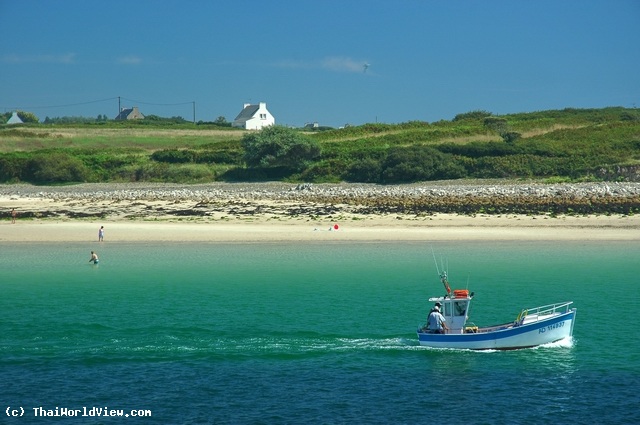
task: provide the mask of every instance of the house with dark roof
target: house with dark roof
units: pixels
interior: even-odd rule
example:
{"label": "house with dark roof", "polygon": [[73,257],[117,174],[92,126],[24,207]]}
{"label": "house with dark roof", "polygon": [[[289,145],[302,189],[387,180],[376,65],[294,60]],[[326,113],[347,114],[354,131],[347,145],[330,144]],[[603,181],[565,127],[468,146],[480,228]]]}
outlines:
{"label": "house with dark roof", "polygon": [[270,126],[275,124],[275,117],[267,110],[265,101],[258,104],[245,104],[242,110],[234,120],[232,126],[237,128],[241,128],[249,130],[259,130],[265,127]]}
{"label": "house with dark roof", "polygon": [[138,107],[135,107],[131,108],[122,108],[115,120],[128,120],[143,119],[146,117],[139,111]]}

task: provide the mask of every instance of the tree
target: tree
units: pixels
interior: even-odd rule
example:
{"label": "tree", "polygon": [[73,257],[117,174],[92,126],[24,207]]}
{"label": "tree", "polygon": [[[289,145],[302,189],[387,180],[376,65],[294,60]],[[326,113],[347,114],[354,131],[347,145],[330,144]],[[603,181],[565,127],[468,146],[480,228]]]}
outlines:
{"label": "tree", "polygon": [[257,132],[246,133],[241,142],[245,150],[244,160],[249,167],[282,167],[297,171],[301,171],[307,166],[308,162],[320,157],[320,148],[316,141],[306,137],[296,130],[281,126],[269,126]]}
{"label": "tree", "polygon": [[488,117],[492,115],[492,113],[487,111],[481,110],[475,110],[473,111],[467,112],[465,113],[457,114],[452,121],[456,122],[457,121],[482,119]]}
{"label": "tree", "polygon": [[34,114],[30,112],[22,111],[17,111],[17,114],[19,118],[24,122],[22,123],[38,123],[39,121],[38,117]]}
{"label": "tree", "polygon": [[506,119],[498,117],[488,117],[484,119],[483,123],[485,127],[500,134],[506,132],[508,128],[508,123]]}
{"label": "tree", "polygon": [[[19,110],[17,112],[17,116],[21,119],[23,123],[38,123],[39,121],[38,117],[34,114],[30,112],[27,112]],[[12,112],[7,112],[0,115],[0,123],[4,123],[12,116]]]}
{"label": "tree", "polygon": [[520,133],[510,131],[510,127],[506,119],[497,117],[488,117],[484,119],[484,126],[490,129],[499,133],[505,143],[512,144],[521,137]]}

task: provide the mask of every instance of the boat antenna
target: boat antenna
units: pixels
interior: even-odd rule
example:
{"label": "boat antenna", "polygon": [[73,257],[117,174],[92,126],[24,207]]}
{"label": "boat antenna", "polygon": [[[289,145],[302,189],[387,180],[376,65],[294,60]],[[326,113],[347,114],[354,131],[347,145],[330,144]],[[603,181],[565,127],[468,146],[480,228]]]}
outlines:
{"label": "boat antenna", "polygon": [[436,267],[436,269],[441,281],[442,282],[447,293],[449,295],[451,294],[451,290],[448,281],[447,276],[447,272],[443,264],[442,268],[442,272],[441,273],[432,247],[432,252],[434,260]]}
{"label": "boat antenna", "polygon": [[438,265],[433,248],[430,249],[432,249],[432,253],[434,261],[438,275],[440,276],[440,273]]}

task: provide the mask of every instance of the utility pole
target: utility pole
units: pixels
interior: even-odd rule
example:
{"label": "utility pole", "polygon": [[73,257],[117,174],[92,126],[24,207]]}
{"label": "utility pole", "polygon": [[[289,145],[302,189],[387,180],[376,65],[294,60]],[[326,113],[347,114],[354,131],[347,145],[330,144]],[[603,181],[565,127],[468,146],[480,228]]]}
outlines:
{"label": "utility pole", "polygon": [[192,102],[193,106],[193,123],[196,124],[196,106],[195,101]]}

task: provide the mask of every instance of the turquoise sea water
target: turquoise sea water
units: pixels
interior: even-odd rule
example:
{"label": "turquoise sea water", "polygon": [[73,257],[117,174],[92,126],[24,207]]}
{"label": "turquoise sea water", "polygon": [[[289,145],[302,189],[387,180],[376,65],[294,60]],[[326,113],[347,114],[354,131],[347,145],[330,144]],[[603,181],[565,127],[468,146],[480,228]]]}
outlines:
{"label": "turquoise sea water", "polygon": [[[249,424],[309,423],[454,424],[639,423],[640,345],[635,317],[640,309],[640,243],[634,242],[436,243],[170,244],[104,244],[0,244],[0,422],[20,424],[68,423]],[[427,298],[443,294],[430,249],[434,248],[439,264],[447,263],[452,287],[476,291],[471,319],[480,326],[513,320],[521,308],[572,300],[578,311],[573,340],[538,348],[506,352],[479,352],[430,349],[418,346],[415,330],[425,319],[430,305]],[[63,417],[34,417],[34,407],[48,410],[98,408],[151,411],[151,418]],[[87,263],[90,250],[96,249],[101,261],[97,267]],[[23,417],[7,417],[7,407],[24,410]]]}

